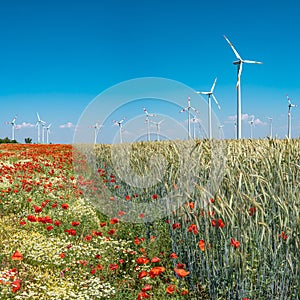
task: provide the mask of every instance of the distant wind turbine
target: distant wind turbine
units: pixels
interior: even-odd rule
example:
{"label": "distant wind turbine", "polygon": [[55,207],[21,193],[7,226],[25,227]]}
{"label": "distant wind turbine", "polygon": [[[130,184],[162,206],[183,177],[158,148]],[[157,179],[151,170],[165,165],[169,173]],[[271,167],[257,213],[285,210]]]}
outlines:
{"label": "distant wind turbine", "polygon": [[241,85],[240,80],[242,72],[242,67],[243,63],[258,64],[262,64],[262,62],[254,61],[250,60],[246,60],[242,59],[232,44],[224,34],[225,41],[226,40],[232,49],[235,55],[238,60],[233,62],[233,64],[238,65],[237,80],[236,89],[237,87],[237,139],[240,139],[241,137]]}
{"label": "distant wind turbine", "polygon": [[14,132],[16,127],[16,123],[15,122],[17,118],[17,115],[15,115],[12,121],[8,122],[5,123],[8,124],[12,125],[12,140],[16,139],[15,138],[15,134]]}
{"label": "distant wind turbine", "polygon": [[253,139],[253,130],[254,122],[254,118],[252,115],[252,119],[249,121],[250,127],[250,138]]}
{"label": "distant wind turbine", "polygon": [[47,123],[42,120],[41,121],[40,117],[38,113],[37,114],[38,122],[37,120],[36,126],[38,130],[38,138],[37,142],[39,145],[40,141],[40,134],[41,128],[40,129],[41,124],[43,126]]}
{"label": "distant wind turbine", "polygon": [[270,121],[269,137],[272,138],[273,134],[273,127],[272,123],[273,121],[272,117],[268,117],[269,123]]}
{"label": "distant wind turbine", "polygon": [[46,132],[46,143],[49,144],[49,140],[50,128],[52,124],[50,123],[46,128],[45,126]]}
{"label": "distant wind turbine", "polygon": [[156,126],[157,140],[158,141],[160,141],[160,124],[165,120],[160,120],[162,121],[156,122],[152,121],[150,122]]}
{"label": "distant wind turbine", "polygon": [[150,117],[152,117],[156,116],[156,114],[152,114],[148,113],[147,109],[144,107],[143,106],[143,110],[146,115],[146,117],[145,121],[147,124],[147,140],[150,141]]}
{"label": "distant wind turbine", "polygon": [[90,127],[94,129],[94,144],[98,143],[97,142],[97,137],[100,131],[103,126],[104,125],[99,124],[99,122],[96,122],[94,125],[90,126]]}
{"label": "distant wind turbine", "polygon": [[125,117],[124,117],[119,121],[113,120],[114,124],[118,126],[119,126],[119,131],[120,143],[122,143],[122,131],[123,123],[125,119]]}
{"label": "distant wind turbine", "polygon": [[185,112],[187,111],[188,113],[188,138],[189,140],[191,136],[190,135],[190,110],[192,110],[196,113],[198,113],[197,109],[195,109],[195,108],[191,106],[190,99],[190,97],[188,97],[188,106],[180,110],[180,113]]}
{"label": "distant wind turbine", "polygon": [[215,80],[212,86],[210,91],[206,92],[196,92],[197,94],[208,95],[208,119],[209,135],[209,139],[213,138],[212,137],[212,121],[211,112],[212,114],[211,105],[211,95],[214,100],[219,110],[221,110],[221,108],[218,102],[213,93],[216,83],[217,79],[216,77]]}
{"label": "distant wind turbine", "polygon": [[292,104],[290,99],[288,95],[287,94],[288,106],[288,137],[290,140],[291,136],[291,111],[292,107],[297,107],[297,105],[296,104]]}
{"label": "distant wind turbine", "polygon": [[194,116],[191,120],[191,121],[193,124],[193,139],[196,139],[196,123],[199,123],[200,121],[201,120],[195,117]]}

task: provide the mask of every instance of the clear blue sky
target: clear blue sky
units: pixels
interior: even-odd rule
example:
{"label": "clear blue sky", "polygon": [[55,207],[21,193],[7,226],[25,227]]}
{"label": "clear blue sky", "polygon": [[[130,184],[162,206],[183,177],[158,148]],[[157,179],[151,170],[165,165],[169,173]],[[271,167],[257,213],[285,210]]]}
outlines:
{"label": "clear blue sky", "polygon": [[[213,104],[213,108],[224,127],[225,138],[234,137],[234,126],[230,118],[236,114],[236,67],[232,63],[236,58],[222,35],[227,36],[244,59],[263,61],[263,65],[244,65],[242,77],[242,113],[255,116],[257,124],[254,130],[254,137],[265,137],[268,133],[268,115],[273,117],[274,133],[283,138],[287,131],[287,92],[294,103],[300,104],[299,66],[300,40],[299,20],[300,4],[296,1],[186,1],[153,0],[149,1],[117,0],[44,0],[8,0],[0,2],[0,35],[1,39],[0,56],[0,137],[11,136],[11,127],[5,123],[18,113],[17,124],[24,124],[15,134],[18,141],[23,142],[25,137],[30,136],[36,141],[36,129],[28,127],[36,122],[36,111],[48,123],[52,123],[51,141],[55,143],[72,143],[74,128],[69,126],[76,124],[82,112],[94,97],[106,89],[120,82],[134,78],[151,76],[167,78],[181,82],[196,90],[209,90],[215,77],[219,77],[214,93],[223,108],[219,113]],[[300,106],[292,111],[293,137],[300,135]],[[243,137],[249,137],[249,126],[246,115],[243,124]],[[198,103],[192,103],[196,108]]]}

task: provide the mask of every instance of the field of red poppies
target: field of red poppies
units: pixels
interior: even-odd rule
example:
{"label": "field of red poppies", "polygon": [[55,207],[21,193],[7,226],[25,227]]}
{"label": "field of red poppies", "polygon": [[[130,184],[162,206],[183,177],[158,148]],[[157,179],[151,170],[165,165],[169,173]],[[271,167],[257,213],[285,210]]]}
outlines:
{"label": "field of red poppies", "polygon": [[[73,167],[73,148],[69,145],[0,145],[0,299],[184,299],[299,299],[300,242],[299,233],[300,224],[299,207],[300,192],[299,179],[299,140],[289,143],[285,141],[243,141],[239,146],[234,142],[228,143],[228,158],[223,182],[217,194],[207,200],[207,209],[197,207],[198,194],[188,195],[183,207],[169,216],[150,223],[123,223],[125,212],[120,209],[114,217],[107,217],[86,200],[86,187],[83,179],[76,176]],[[122,184],[107,163],[102,161],[97,171],[99,178],[111,192],[123,196],[125,202],[133,201],[141,196],[133,191],[125,193]],[[148,195],[149,201],[157,201],[161,196],[160,189]],[[115,197],[111,197],[106,200],[111,204]],[[99,160],[105,159],[99,155]]]}

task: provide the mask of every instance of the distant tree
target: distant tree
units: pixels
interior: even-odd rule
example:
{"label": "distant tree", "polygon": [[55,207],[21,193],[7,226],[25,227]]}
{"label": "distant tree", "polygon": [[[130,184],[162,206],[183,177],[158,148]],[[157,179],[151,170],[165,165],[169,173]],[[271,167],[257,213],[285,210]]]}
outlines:
{"label": "distant tree", "polygon": [[27,144],[31,144],[32,142],[32,138],[27,137],[26,139],[25,137],[25,143]]}
{"label": "distant tree", "polygon": [[0,139],[0,144],[14,143],[18,143],[17,142],[16,140],[11,140],[7,137],[6,137],[2,139]]}

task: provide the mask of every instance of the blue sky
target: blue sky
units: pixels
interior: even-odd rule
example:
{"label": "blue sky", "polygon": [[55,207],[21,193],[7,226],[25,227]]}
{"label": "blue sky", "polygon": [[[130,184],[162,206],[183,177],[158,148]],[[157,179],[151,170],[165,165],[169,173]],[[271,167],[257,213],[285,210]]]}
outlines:
{"label": "blue sky", "polygon": [[[242,137],[248,138],[250,134],[249,118],[253,115],[256,121],[254,137],[265,137],[268,133],[268,116],[273,117],[273,134],[283,138],[287,132],[287,93],[294,103],[300,104],[299,66],[300,36],[298,20],[300,5],[297,1],[173,1],[153,0],[149,1],[93,0],[55,0],[49,1],[27,0],[0,1],[0,34],[1,38],[0,59],[0,137],[11,136],[11,127],[4,122],[10,121],[18,113],[17,123],[20,127],[15,133],[16,139],[22,143],[25,137],[32,137],[35,143],[37,139],[36,120],[36,111],[46,123],[52,123],[50,140],[55,143],[72,143],[74,128],[87,105],[101,92],[123,81],[141,77],[162,77],[178,81],[196,90],[209,90],[215,77],[219,78],[214,92],[223,110],[219,112],[214,104],[213,109],[221,122],[226,139],[234,137],[234,125],[232,119],[236,112],[236,67],[232,63],[236,58],[223,36],[227,36],[244,59],[263,61],[263,65],[244,65],[241,82],[242,88],[242,112],[244,116]],[[292,110],[292,135],[297,138],[300,133],[300,107]],[[193,107],[198,107],[190,94]],[[139,106],[136,113],[143,113]]]}

